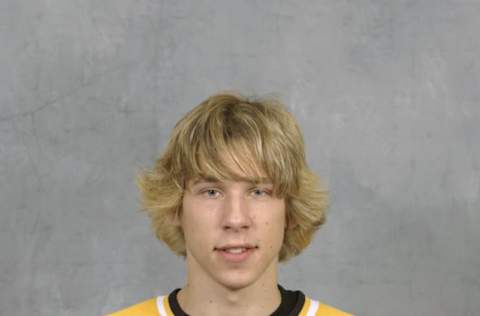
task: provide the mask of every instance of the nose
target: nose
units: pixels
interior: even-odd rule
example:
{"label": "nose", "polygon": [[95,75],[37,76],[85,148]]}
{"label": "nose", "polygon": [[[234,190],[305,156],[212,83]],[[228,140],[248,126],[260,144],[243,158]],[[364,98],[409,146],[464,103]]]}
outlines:
{"label": "nose", "polygon": [[248,202],[243,196],[235,195],[229,195],[225,198],[222,213],[223,214],[222,221],[222,229],[227,230],[237,231],[244,230],[250,228],[252,224],[252,220],[251,220]]}

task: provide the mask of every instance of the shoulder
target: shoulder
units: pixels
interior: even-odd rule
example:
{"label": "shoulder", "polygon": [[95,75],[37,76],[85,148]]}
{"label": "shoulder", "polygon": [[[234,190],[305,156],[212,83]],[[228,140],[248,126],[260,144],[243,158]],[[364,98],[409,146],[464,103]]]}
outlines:
{"label": "shoulder", "polygon": [[303,316],[304,315],[327,316],[355,316],[352,314],[350,314],[328,305],[318,301],[312,299],[308,297],[305,297],[305,302],[301,311],[299,315]]}
{"label": "shoulder", "polygon": [[141,302],[118,311],[107,315],[106,316],[159,316],[157,305],[157,298],[151,298],[151,299]]}

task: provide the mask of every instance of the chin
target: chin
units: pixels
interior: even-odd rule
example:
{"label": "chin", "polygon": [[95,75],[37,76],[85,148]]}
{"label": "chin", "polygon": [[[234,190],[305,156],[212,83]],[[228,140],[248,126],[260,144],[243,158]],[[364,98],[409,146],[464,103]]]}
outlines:
{"label": "chin", "polygon": [[251,273],[239,272],[235,272],[229,271],[231,272],[224,273],[224,275],[218,275],[217,280],[222,286],[232,291],[240,290],[249,286],[254,283],[258,279]]}

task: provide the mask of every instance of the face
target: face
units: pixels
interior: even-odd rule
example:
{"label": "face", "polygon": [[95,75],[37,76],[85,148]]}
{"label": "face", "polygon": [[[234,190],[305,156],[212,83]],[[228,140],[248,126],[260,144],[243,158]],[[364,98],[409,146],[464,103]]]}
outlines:
{"label": "face", "polygon": [[196,279],[202,282],[212,282],[232,290],[244,288],[256,282],[269,281],[276,281],[278,260],[278,255],[283,242],[285,223],[285,200],[272,195],[273,186],[268,182],[257,184],[247,181],[222,181],[218,182],[201,179],[188,181],[183,200],[183,208],[180,220],[184,232],[187,255],[186,260],[190,280]]}

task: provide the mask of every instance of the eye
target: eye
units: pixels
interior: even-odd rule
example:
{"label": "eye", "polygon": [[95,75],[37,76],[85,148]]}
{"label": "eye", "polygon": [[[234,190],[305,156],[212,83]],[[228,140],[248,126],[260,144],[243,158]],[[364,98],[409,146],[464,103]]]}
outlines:
{"label": "eye", "polygon": [[265,189],[259,188],[255,188],[252,190],[252,194],[256,197],[262,197],[270,195],[270,191],[269,191]]}
{"label": "eye", "polygon": [[201,190],[201,194],[208,198],[215,198],[219,197],[220,193],[218,190],[214,189],[206,189],[202,191]]}

